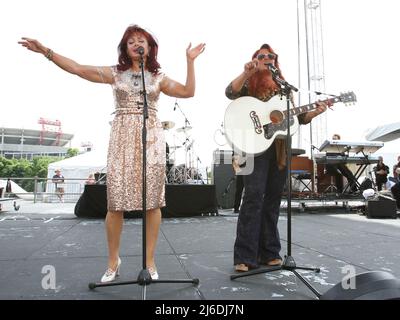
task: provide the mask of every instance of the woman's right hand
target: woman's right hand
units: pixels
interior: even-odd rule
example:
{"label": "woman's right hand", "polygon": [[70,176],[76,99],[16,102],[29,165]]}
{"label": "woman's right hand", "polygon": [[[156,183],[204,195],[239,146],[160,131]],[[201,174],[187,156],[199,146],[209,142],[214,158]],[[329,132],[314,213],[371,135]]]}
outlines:
{"label": "woman's right hand", "polygon": [[258,61],[259,60],[255,59],[249,62],[244,65],[244,72],[247,77],[248,77],[254,74],[254,73],[258,71]]}
{"label": "woman's right hand", "polygon": [[40,42],[34,39],[29,38],[25,37],[20,38],[24,41],[19,41],[18,43],[30,50],[34,52],[45,54],[47,49],[47,48],[43,46]]}

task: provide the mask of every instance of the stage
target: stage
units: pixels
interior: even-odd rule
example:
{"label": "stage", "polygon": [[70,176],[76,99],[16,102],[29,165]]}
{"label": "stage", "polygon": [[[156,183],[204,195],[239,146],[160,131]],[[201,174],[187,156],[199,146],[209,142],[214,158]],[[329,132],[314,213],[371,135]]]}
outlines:
{"label": "stage", "polygon": [[[88,290],[88,283],[98,281],[105,270],[107,262],[107,252],[104,219],[93,219],[79,218],[74,215],[74,203],[49,204],[21,201],[21,208],[18,212],[10,211],[0,214],[1,255],[0,264],[0,299],[91,300],[141,300],[142,287],[137,285],[121,286]],[[197,278],[201,281],[197,287],[190,284],[153,284],[147,287],[147,299],[152,300],[234,300],[238,301],[251,300],[316,300],[314,294],[289,271],[257,275],[232,281],[229,276],[234,273],[233,264],[233,247],[236,230],[237,215],[230,210],[219,210],[219,215],[176,218],[164,218],[161,226],[156,257],[160,278],[177,279]],[[364,216],[338,208],[334,211],[314,211],[310,214],[294,210],[292,228],[292,254],[298,265],[315,266],[321,268],[321,274],[298,270],[322,294],[342,280],[345,275],[342,268],[351,264],[358,273],[374,270],[387,271],[400,278],[400,219],[368,219]],[[136,279],[141,267],[141,219],[126,219],[121,240],[121,281]],[[55,287],[45,290],[42,285],[48,266],[56,271]],[[286,217],[283,211],[279,221],[279,226],[283,255],[286,251]]]}

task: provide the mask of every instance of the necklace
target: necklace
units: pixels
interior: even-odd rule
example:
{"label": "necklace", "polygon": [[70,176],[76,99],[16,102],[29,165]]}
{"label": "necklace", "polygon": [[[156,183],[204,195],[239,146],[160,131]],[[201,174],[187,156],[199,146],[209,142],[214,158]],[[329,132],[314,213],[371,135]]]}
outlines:
{"label": "necklace", "polygon": [[132,74],[133,85],[136,87],[139,86],[139,80],[141,79],[141,75],[139,74]]}

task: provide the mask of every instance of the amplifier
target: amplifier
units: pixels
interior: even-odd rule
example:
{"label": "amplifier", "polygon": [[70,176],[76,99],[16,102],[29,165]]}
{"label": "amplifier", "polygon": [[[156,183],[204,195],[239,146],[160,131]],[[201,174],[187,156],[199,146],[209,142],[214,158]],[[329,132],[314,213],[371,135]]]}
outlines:
{"label": "amplifier", "polygon": [[232,164],[213,164],[212,170],[213,184],[215,184],[216,190],[216,194],[217,202],[219,207],[224,209],[229,208],[233,208],[234,204],[235,195],[236,187],[236,182],[235,175]]}
{"label": "amplifier", "polygon": [[228,164],[232,165],[232,159],[233,151],[231,150],[218,150],[218,149],[213,152],[213,164]]}
{"label": "amplifier", "polygon": [[372,200],[368,200],[366,206],[366,216],[369,218],[387,218],[396,219],[397,217],[396,201],[388,199],[376,199]]}

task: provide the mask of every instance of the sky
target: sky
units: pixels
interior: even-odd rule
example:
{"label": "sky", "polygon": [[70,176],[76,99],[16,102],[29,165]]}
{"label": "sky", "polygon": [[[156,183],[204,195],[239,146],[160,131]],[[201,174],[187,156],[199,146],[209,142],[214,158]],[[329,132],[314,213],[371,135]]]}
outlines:
{"label": "sky", "polygon": [[[62,121],[62,131],[76,135],[71,147],[79,147],[82,141],[91,141],[95,148],[107,147],[111,116],[114,108],[112,90],[109,85],[91,83],[63,71],[40,55],[33,53],[18,45],[18,40],[24,36],[38,39],[47,47],[82,64],[108,66],[117,64],[117,46],[127,26],[136,23],[151,31],[159,41],[159,60],[163,72],[173,79],[184,83],[186,78],[186,63],[185,50],[190,42],[194,45],[205,41],[207,50],[195,61],[196,79],[196,96],[188,99],[176,99],[162,95],[159,102],[159,117],[161,121],[173,121],[176,126],[165,134],[170,145],[181,145],[186,137],[174,129],[184,126],[185,116],[192,127],[189,138],[193,143],[193,154],[201,160],[200,166],[210,166],[214,149],[230,149],[220,132],[225,110],[230,102],[223,93],[229,82],[242,72],[243,66],[262,43],[269,43],[278,54],[284,76],[291,84],[298,85],[298,58],[297,0],[252,0],[242,1],[234,0],[206,1],[178,0],[162,1],[88,0],[82,1],[14,0],[0,2],[0,28],[2,36],[0,55],[1,76],[0,110],[0,126],[40,129],[39,117]],[[335,105],[327,114],[327,134],[339,133],[345,141],[365,140],[366,131],[380,125],[397,122],[397,78],[400,73],[399,50],[395,39],[400,26],[398,15],[400,4],[399,0],[334,0],[321,0],[325,79],[325,92],[336,94],[347,91],[354,91],[358,101],[354,106]],[[396,141],[385,145],[381,152],[400,152],[400,144]],[[306,135],[301,143],[308,149],[311,142]],[[185,158],[181,147],[177,152],[178,162]],[[302,44],[306,40],[302,34]],[[174,110],[175,102],[179,107]]]}

